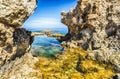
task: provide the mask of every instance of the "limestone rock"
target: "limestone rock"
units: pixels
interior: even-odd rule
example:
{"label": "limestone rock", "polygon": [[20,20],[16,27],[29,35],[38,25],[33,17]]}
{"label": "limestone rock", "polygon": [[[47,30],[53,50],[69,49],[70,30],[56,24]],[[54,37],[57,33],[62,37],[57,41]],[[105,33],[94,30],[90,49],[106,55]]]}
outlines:
{"label": "limestone rock", "polygon": [[29,53],[30,45],[32,44],[33,40],[34,37],[31,36],[31,32],[26,30],[22,28],[19,28],[28,17],[33,13],[35,8],[36,8],[36,0],[0,0],[0,79],[36,79],[35,75],[39,77],[40,79],[41,75],[40,73],[37,73],[38,71],[34,69],[34,65],[37,60],[38,59],[33,58],[33,56]]}
{"label": "limestone rock", "polygon": [[16,27],[20,27],[27,18],[33,13],[35,8],[36,8],[36,0],[0,0],[0,22],[2,22],[8,25],[10,25]]}
{"label": "limestone rock", "polygon": [[[113,66],[115,67],[113,68],[119,72],[120,72],[120,65],[117,64],[120,64],[119,60],[120,50],[120,5],[120,0],[78,0],[76,7],[72,9],[68,12],[62,12],[62,18],[61,22],[68,26],[68,30],[69,30],[68,34],[60,39],[61,42],[64,41],[63,45],[70,47],[73,40],[77,42],[72,44],[79,46],[77,47],[81,47],[84,49],[88,51],[92,51],[92,55],[93,54],[91,58],[101,62],[109,63],[112,62],[112,65]],[[115,56],[115,57],[118,56],[118,58],[111,58]],[[111,61],[115,61],[113,62]]]}
{"label": "limestone rock", "polygon": [[1,24],[1,27],[3,27],[3,29],[1,29],[0,34],[1,34],[0,39],[0,66],[1,66],[10,61],[15,59],[17,57],[21,57],[23,55],[27,52],[28,52],[30,45],[32,44],[33,38],[31,35],[31,32],[27,31],[26,30],[21,28],[15,29],[11,27],[5,26],[3,25],[5,24]]}
{"label": "limestone rock", "polygon": [[20,27],[27,18],[33,13],[35,8],[36,8],[36,2],[37,4],[36,0],[0,0],[0,67],[6,63],[10,62],[9,61],[13,60],[17,57],[20,57],[26,53],[30,46],[33,40],[33,37],[31,36],[31,32],[28,31],[24,29],[20,28],[17,27]]}
{"label": "limestone rock", "polygon": [[37,61],[38,63],[38,58],[33,57],[31,54],[32,53],[27,53],[23,56],[24,57],[18,58],[14,61],[12,61],[8,64],[3,65],[5,66],[0,67],[0,79],[39,79],[37,78],[42,79],[42,76],[39,70],[34,69],[34,66]]}

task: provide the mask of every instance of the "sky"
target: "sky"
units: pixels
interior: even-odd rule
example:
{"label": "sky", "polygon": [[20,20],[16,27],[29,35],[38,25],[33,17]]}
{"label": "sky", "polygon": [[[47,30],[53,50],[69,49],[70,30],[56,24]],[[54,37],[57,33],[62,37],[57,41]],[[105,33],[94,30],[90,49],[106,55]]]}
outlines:
{"label": "sky", "polygon": [[61,23],[61,12],[63,11],[68,12],[73,6],[74,8],[77,2],[77,0],[38,0],[37,7],[35,11],[27,20],[23,25],[22,27],[28,29],[33,29],[48,28],[63,28],[67,27],[65,25]]}

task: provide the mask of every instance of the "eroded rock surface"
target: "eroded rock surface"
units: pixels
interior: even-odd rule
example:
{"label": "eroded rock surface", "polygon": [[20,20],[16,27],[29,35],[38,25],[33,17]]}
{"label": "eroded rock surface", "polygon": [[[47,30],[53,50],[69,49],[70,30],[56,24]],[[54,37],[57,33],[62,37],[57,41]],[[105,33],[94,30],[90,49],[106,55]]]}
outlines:
{"label": "eroded rock surface", "polygon": [[32,56],[31,53],[26,53],[25,55],[20,58],[18,58],[14,61],[12,61],[8,64],[3,65],[5,66],[0,67],[0,79],[39,79],[37,78],[42,79],[42,76],[39,70],[34,69],[35,64],[38,60],[38,59]]}
{"label": "eroded rock surface", "polygon": [[20,27],[27,18],[33,13],[35,8],[36,8],[36,0],[0,0],[0,22],[2,22],[8,25],[10,25],[16,27]]}
{"label": "eroded rock surface", "polygon": [[68,26],[69,32],[65,37],[61,38],[62,44],[69,47],[74,47],[78,46],[81,47],[86,50],[91,51],[89,58],[95,59],[96,60],[100,62],[103,62],[111,64],[116,71],[120,72],[120,5],[120,0],[78,0],[77,6],[73,8],[68,12],[62,12],[62,23],[63,23]]}
{"label": "eroded rock surface", "polygon": [[[37,72],[33,69],[33,65],[35,61],[36,60],[32,60],[33,58],[34,57],[30,56],[28,52],[31,44],[32,44],[33,40],[33,37],[31,36],[31,32],[26,30],[22,28],[19,28],[23,23],[34,11],[36,7],[36,0],[0,0],[0,79],[32,79],[36,79],[34,78],[29,78],[31,72]],[[24,55],[25,53],[25,57]]]}
{"label": "eroded rock surface", "polygon": [[36,8],[36,0],[19,0],[21,1],[17,0],[1,0],[0,3],[0,65],[2,65],[9,61],[14,59],[19,56],[19,57],[24,54],[29,46],[33,40],[33,37],[31,36],[31,32],[28,32],[27,30],[19,28],[17,27],[20,27],[23,23],[30,15],[31,14],[33,13],[35,8]]}

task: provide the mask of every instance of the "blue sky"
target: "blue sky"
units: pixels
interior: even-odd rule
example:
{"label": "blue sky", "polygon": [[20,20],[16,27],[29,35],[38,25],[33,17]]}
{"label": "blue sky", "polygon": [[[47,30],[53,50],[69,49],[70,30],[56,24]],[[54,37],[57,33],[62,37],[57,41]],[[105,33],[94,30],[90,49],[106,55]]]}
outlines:
{"label": "blue sky", "polygon": [[61,23],[61,13],[62,11],[66,11],[66,12],[70,10],[68,9],[70,9],[76,5],[77,0],[38,0],[37,9],[35,11],[23,25],[24,28],[31,29],[47,28],[63,28],[67,27],[65,25]]}

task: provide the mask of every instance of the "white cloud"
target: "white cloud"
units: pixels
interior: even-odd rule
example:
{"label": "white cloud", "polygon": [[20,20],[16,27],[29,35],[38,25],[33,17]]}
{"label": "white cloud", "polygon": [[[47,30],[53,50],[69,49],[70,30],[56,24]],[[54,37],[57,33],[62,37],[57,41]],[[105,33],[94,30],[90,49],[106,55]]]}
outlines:
{"label": "white cloud", "polygon": [[59,22],[61,21],[55,18],[40,18],[38,19],[34,19],[29,21],[24,24],[25,27],[38,28],[45,28],[54,27],[58,27],[62,25],[63,26],[61,22]]}

